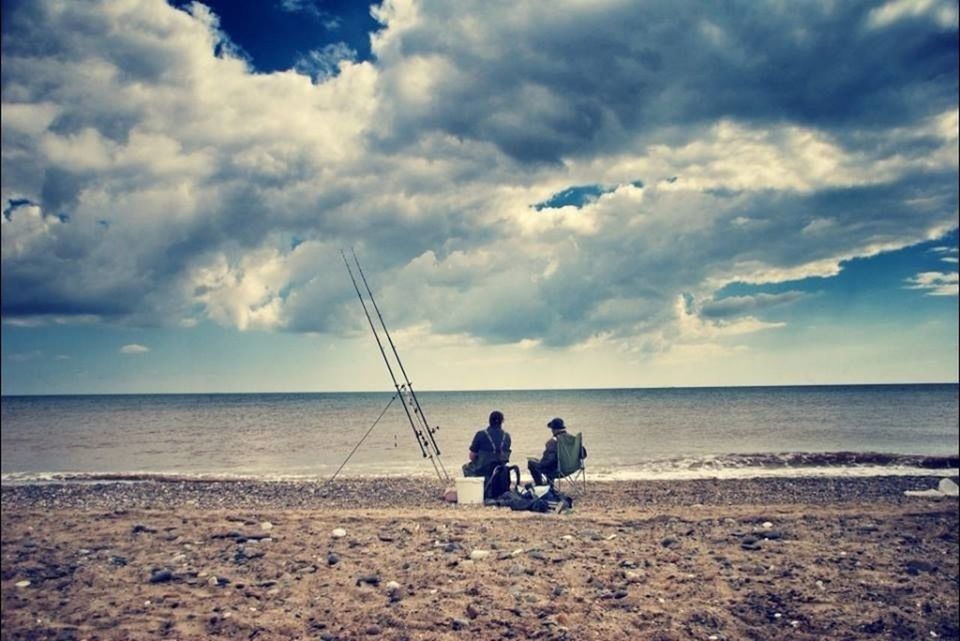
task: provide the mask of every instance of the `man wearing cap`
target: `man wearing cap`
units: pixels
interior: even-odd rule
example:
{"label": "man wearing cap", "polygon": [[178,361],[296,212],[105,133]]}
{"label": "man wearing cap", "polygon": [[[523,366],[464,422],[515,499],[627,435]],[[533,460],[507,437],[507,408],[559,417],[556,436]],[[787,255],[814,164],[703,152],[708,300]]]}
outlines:
{"label": "man wearing cap", "polygon": [[504,417],[502,412],[495,410],[489,415],[489,423],[487,428],[477,431],[469,448],[469,461],[463,468],[465,476],[487,476],[497,465],[509,462],[511,452],[511,436],[503,429]]}
{"label": "man wearing cap", "polygon": [[[562,418],[557,417],[552,419],[547,425],[551,430],[553,436],[546,442],[544,452],[540,459],[528,458],[528,467],[535,485],[544,485],[545,477],[547,482],[552,482],[557,475],[558,464],[557,443],[558,435],[565,432],[566,428]],[[581,458],[586,458],[585,448],[581,447]]]}

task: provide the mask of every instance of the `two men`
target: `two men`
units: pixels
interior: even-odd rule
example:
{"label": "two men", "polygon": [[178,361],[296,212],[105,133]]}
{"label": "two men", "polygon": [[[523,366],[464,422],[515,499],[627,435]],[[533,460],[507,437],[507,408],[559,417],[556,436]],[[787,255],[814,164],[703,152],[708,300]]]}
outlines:
{"label": "two men", "polygon": [[[464,476],[488,476],[495,466],[508,463],[511,452],[511,437],[503,428],[504,417],[502,412],[494,410],[490,415],[488,428],[476,432],[469,449],[470,462],[463,466]],[[563,419],[558,417],[551,420],[547,425],[552,430],[551,438],[546,442],[543,454],[539,459],[528,458],[528,468],[535,484],[542,485],[546,482],[552,483],[558,472],[558,461],[557,446],[558,440],[567,436]],[[586,450],[581,446],[581,458],[586,458]]]}

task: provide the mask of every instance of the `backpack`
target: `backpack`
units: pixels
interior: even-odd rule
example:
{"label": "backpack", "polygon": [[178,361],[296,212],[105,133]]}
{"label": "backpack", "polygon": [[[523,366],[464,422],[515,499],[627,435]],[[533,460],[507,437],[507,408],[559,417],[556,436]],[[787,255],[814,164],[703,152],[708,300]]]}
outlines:
{"label": "backpack", "polygon": [[[496,465],[484,485],[484,499],[495,499],[511,491],[511,487],[515,488],[519,485],[520,479],[520,471],[518,466]],[[515,474],[515,482],[511,484],[511,471]]]}
{"label": "backpack", "polygon": [[515,511],[530,511],[543,513],[550,512],[561,512],[572,509],[573,499],[552,487],[542,496],[538,496],[530,487],[522,489],[514,488],[496,502],[497,505],[508,507]]}

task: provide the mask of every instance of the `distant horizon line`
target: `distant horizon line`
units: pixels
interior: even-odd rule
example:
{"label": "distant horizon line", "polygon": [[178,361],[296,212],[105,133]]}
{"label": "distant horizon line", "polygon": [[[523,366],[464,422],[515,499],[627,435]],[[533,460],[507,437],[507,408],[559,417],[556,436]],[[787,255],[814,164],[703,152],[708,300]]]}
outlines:
{"label": "distant horizon line", "polygon": [[[651,391],[691,389],[749,389],[772,388],[856,387],[875,387],[960,385],[960,381],[934,381],[928,382],[820,383],[785,384],[701,385],[586,387],[526,388],[452,389],[418,389],[413,391],[421,393],[465,393],[534,392],[611,391],[634,390],[647,390]],[[35,397],[51,397],[118,396],[174,396],[197,395],[220,396],[227,395],[295,395],[318,394],[394,394],[396,390],[383,389],[379,390],[247,391],[185,391],[163,392],[80,392],[0,394],[0,398]]]}

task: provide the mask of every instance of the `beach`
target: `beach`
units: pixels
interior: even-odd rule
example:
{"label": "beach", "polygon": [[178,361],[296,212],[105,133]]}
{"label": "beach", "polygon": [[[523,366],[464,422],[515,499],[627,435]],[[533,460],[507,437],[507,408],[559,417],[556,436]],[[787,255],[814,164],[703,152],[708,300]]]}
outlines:
{"label": "beach", "polygon": [[168,478],[143,481],[9,485],[2,488],[2,639],[22,639],[476,639],[958,639],[958,499],[905,496],[904,491],[936,487],[937,477],[890,477],[593,482],[569,512],[544,514],[443,503],[440,483],[426,479],[346,479],[333,483],[225,481]]}

